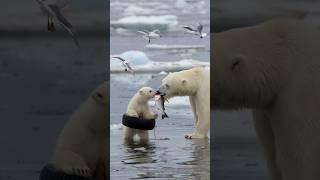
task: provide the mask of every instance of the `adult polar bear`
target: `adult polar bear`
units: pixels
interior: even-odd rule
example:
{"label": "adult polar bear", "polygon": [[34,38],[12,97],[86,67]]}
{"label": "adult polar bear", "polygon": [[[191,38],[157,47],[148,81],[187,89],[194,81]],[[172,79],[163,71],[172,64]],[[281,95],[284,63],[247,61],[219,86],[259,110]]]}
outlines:
{"label": "adult polar bear", "polygon": [[295,20],[283,19],[272,20],[252,27],[234,29],[212,35],[215,43],[213,50],[213,85],[214,89],[213,96],[213,108],[218,109],[230,109],[253,108],[255,126],[258,137],[262,143],[267,160],[269,169],[274,180],[320,180],[320,174],[320,81],[320,33],[319,29],[309,24]]}
{"label": "adult polar bear", "polygon": [[184,136],[188,139],[197,138],[206,138],[210,127],[210,70],[202,67],[197,67],[191,69],[178,72],[171,73],[164,78],[160,87],[158,91],[166,97],[164,98],[170,98],[176,96],[189,96],[190,103],[192,107],[196,127],[196,131],[194,133]]}
{"label": "adult polar bear", "polygon": [[107,101],[107,82],[100,85],[91,93],[89,97],[73,114],[64,127],[58,139],[52,163],[55,169],[64,172],[68,174],[89,177],[94,177],[99,180],[107,180],[105,171],[106,166],[105,163],[107,156],[107,130],[108,126]]}

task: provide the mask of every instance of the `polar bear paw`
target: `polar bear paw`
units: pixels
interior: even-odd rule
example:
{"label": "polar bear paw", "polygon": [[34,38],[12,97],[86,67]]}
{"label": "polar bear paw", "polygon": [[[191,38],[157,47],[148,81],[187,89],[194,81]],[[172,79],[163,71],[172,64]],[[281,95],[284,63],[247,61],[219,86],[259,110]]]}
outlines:
{"label": "polar bear paw", "polygon": [[92,173],[90,169],[88,168],[83,168],[73,167],[69,167],[71,168],[67,168],[61,169],[62,171],[68,174],[73,175],[85,177],[92,177]]}
{"label": "polar bear paw", "polygon": [[189,134],[185,135],[185,138],[188,139],[198,139],[207,138],[205,137],[207,136],[196,133],[191,133],[193,134]]}
{"label": "polar bear paw", "polygon": [[72,168],[72,174],[85,177],[92,177],[92,173],[90,169],[88,168]]}
{"label": "polar bear paw", "polygon": [[153,119],[157,119],[158,118],[158,114],[153,114]]}

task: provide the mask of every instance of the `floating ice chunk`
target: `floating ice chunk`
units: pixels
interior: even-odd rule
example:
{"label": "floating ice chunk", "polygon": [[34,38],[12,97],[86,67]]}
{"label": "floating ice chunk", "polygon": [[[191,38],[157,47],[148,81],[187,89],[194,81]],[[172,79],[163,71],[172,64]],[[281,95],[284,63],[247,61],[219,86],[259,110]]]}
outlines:
{"label": "floating ice chunk", "polygon": [[190,106],[189,97],[173,97],[175,98],[171,98],[165,105],[167,107],[188,107]]}
{"label": "floating ice chunk", "polygon": [[151,50],[164,50],[185,49],[205,49],[206,46],[202,45],[167,45],[153,44],[150,44],[146,45],[146,47],[147,48]]}
{"label": "floating ice chunk", "polygon": [[121,130],[123,127],[124,126],[120,123],[118,124],[111,124],[110,126],[110,130],[114,130],[113,131],[117,130]]}
{"label": "floating ice chunk", "polygon": [[[120,74],[122,75],[116,74],[111,74],[111,85],[113,85],[113,83],[117,83],[117,84],[121,83],[121,84],[136,88],[137,87],[145,86],[146,85],[148,81],[152,79],[152,75],[150,74],[132,74],[126,73],[124,74]],[[117,72],[119,72],[118,70]]]}
{"label": "floating ice chunk", "polygon": [[161,15],[159,16],[130,16],[122,18],[116,21],[111,21],[110,23],[111,27],[116,28],[124,28],[129,29],[133,31],[144,30],[153,31],[151,30],[157,29],[161,32],[168,31],[175,28],[178,24],[177,16],[173,15]]}
{"label": "floating ice chunk", "polygon": [[[193,68],[194,67],[205,67],[210,66],[210,63],[208,62],[201,61],[189,59],[184,59],[186,60],[174,61],[163,61],[159,62],[151,61],[147,63],[140,65],[132,65],[133,70],[134,68],[135,73],[149,73],[165,71],[170,71],[174,72],[175,71],[179,71]],[[110,72],[113,73],[123,73],[123,67],[119,64],[110,63]],[[113,62],[114,60],[110,61]]]}
{"label": "floating ice chunk", "polygon": [[125,59],[132,65],[144,65],[150,63],[151,61],[144,52],[140,51],[129,51],[125,52],[119,55],[121,56],[121,57]]}
{"label": "floating ice chunk", "polygon": [[183,8],[187,6],[188,6],[188,5],[185,0],[177,0],[175,6],[178,8]]}
{"label": "floating ice chunk", "polygon": [[148,15],[152,13],[153,12],[149,9],[138,6],[135,6],[134,5],[127,7],[124,11],[124,15],[127,16],[145,15]]}
{"label": "floating ice chunk", "polygon": [[167,75],[168,73],[164,71],[162,71],[158,74],[161,75]]}

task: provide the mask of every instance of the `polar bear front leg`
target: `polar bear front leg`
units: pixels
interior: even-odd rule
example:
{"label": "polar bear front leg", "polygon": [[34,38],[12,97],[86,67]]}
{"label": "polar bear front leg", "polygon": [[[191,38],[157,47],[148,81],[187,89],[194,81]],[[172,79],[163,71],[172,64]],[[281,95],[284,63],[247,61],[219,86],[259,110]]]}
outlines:
{"label": "polar bear front leg", "polygon": [[196,132],[195,132],[191,134],[185,135],[185,138],[188,139],[207,138],[207,136],[210,126],[210,107],[205,107],[201,106],[202,102],[200,100],[194,99],[195,105],[196,115],[198,120],[197,121],[196,128]]}
{"label": "polar bear front leg", "polygon": [[68,174],[81,176],[88,177],[92,177],[92,170],[88,167],[86,163],[81,156],[73,152],[69,151],[63,151],[56,153],[58,154],[54,159],[54,167],[58,170],[64,172]]}
{"label": "polar bear front leg", "polygon": [[189,96],[190,105],[191,105],[194,118],[194,125],[196,126],[198,122],[198,117],[196,111],[197,113],[196,108],[195,99],[194,98],[196,97],[192,96]]}
{"label": "polar bear front leg", "polygon": [[281,173],[279,169],[278,168],[276,161],[276,149],[273,131],[270,120],[272,119],[268,118],[268,113],[264,113],[261,111],[255,111],[253,112],[254,118],[254,123],[256,131],[258,138],[260,141],[263,148],[264,153],[266,157],[268,169],[269,169],[272,179],[273,180],[281,180]]}

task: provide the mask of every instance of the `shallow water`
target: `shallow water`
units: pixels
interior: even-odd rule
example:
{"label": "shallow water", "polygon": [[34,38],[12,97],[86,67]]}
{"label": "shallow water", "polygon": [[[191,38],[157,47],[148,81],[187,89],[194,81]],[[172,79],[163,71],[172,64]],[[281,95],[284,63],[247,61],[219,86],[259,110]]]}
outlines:
{"label": "shallow water", "polygon": [[[113,127],[110,134],[110,171],[111,179],[123,180],[126,179],[201,179],[205,180],[210,179],[210,140],[186,140],[183,135],[191,133],[195,130],[193,124],[193,116],[190,107],[188,103],[175,103],[173,99],[169,104],[166,109],[169,118],[157,121],[155,131],[149,131],[150,140],[148,145],[124,145],[122,139],[122,131],[118,126],[121,122],[122,115],[126,110],[128,102],[138,89],[144,86],[149,86],[155,89],[159,87],[160,81],[164,76],[158,75],[159,71],[149,74],[111,74],[111,94],[110,101],[111,123]],[[130,6],[138,6],[146,9],[151,7],[152,3],[158,6],[167,6],[165,12],[161,10],[154,10],[153,13],[157,15],[165,15],[172,14],[177,16],[179,23],[175,30],[162,32],[163,37],[152,41],[152,44],[165,45],[200,45],[206,47],[203,49],[190,50],[172,49],[150,49],[146,48],[147,44],[144,39],[131,30],[131,34],[123,34],[114,29],[111,29],[110,46],[111,54],[119,54],[131,50],[136,50],[143,51],[153,61],[178,61],[182,59],[193,59],[203,61],[209,61],[210,37],[202,39],[196,36],[182,33],[178,28],[182,25],[195,25],[200,19],[205,26],[205,31],[209,32],[209,1],[200,1],[207,4],[207,9],[195,13],[184,11],[182,6],[185,1],[180,1],[181,4],[176,4],[176,1],[148,1],[144,0],[138,1],[123,0],[117,1],[113,0],[111,3],[111,21],[116,20],[125,16],[125,10]]]}

